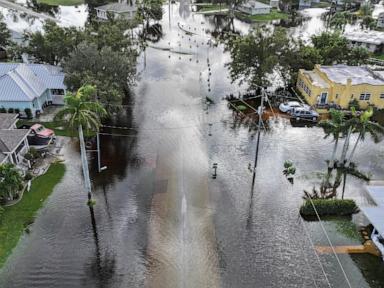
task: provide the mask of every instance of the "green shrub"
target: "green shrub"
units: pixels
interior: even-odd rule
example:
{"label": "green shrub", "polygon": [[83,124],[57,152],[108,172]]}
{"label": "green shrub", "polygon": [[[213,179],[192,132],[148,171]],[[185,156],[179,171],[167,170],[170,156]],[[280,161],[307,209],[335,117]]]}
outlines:
{"label": "green shrub", "polygon": [[24,180],[27,181],[32,180],[33,176],[30,172],[27,172],[24,177]]}
{"label": "green shrub", "polygon": [[356,110],[360,110],[360,105],[358,100],[357,99],[353,99],[349,102],[348,106],[348,110],[351,110],[353,108]]}
{"label": "green shrub", "polygon": [[[340,199],[313,199],[312,201],[320,217],[323,216],[341,216],[350,215],[354,213],[358,212],[358,208],[354,200],[348,199],[344,200]],[[310,200],[305,200],[304,204],[300,208],[300,214],[303,216],[317,216],[314,210]]]}
{"label": "green shrub", "polygon": [[9,108],[8,111],[8,113],[14,113],[14,108]]}
{"label": "green shrub", "polygon": [[14,110],[15,113],[19,114],[20,113],[20,109],[16,108]]}
{"label": "green shrub", "polygon": [[5,107],[1,107],[0,109],[0,113],[6,113],[7,111]]}
{"label": "green shrub", "polygon": [[30,108],[25,108],[24,112],[26,113],[28,119],[32,119],[33,118],[32,111]]}

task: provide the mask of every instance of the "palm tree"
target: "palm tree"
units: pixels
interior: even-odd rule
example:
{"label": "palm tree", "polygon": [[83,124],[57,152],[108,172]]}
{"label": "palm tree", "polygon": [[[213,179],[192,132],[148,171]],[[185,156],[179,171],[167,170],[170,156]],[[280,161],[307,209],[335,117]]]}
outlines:
{"label": "palm tree", "polygon": [[345,132],[346,126],[345,116],[344,112],[338,110],[332,109],[331,108],[330,113],[331,119],[322,121],[319,124],[320,128],[321,126],[326,134],[324,138],[328,138],[331,134],[333,136],[334,142],[334,146],[331,158],[328,164],[328,168],[332,169],[334,166],[338,144],[341,135]]}
{"label": "palm tree", "polygon": [[85,184],[88,195],[88,203],[91,207],[93,203],[92,197],[91,186],[89,180],[89,176],[88,163],[86,157],[83,128],[87,132],[98,132],[101,126],[101,119],[106,116],[107,112],[100,103],[91,101],[92,97],[96,94],[96,90],[94,86],[88,85],[84,85],[78,90],[76,94],[68,93],[65,98],[65,108],[55,115],[55,121],[64,121],[67,127],[73,131],[77,130],[79,135],[80,146],[83,172],[85,180]]}
{"label": "palm tree", "polygon": [[357,138],[353,148],[346,163],[347,168],[349,166],[353,157],[359,142],[365,140],[365,137],[366,133],[370,134],[374,142],[377,143],[381,141],[382,140],[381,136],[384,135],[384,127],[377,123],[370,121],[370,120],[373,115],[373,111],[372,107],[369,107],[369,109],[360,115],[359,120],[356,124],[355,127],[355,132],[359,133],[358,138]]}
{"label": "palm tree", "polygon": [[3,201],[7,201],[5,200],[9,199],[13,200],[18,194],[22,188],[23,186],[23,178],[18,170],[13,164],[7,163],[5,164],[1,164],[0,167],[0,197]]}

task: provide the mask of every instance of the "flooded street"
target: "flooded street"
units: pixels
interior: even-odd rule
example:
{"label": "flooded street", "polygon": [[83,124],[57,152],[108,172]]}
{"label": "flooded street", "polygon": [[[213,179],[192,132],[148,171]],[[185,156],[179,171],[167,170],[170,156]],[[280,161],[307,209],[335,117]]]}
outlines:
{"label": "flooded street", "polygon": [[[63,150],[66,160],[67,172],[37,217],[30,234],[25,234],[0,273],[0,288],[64,287],[154,287],[166,288],[223,287],[349,287],[347,281],[354,287],[384,287],[384,265],[380,259],[369,255],[338,255],[347,276],[346,280],[334,255],[317,255],[313,245],[327,245],[327,239],[318,222],[305,222],[298,216],[304,190],[309,190],[320,181],[318,176],[326,167],[325,161],[332,152],[333,145],[330,139],[325,139],[321,128],[293,128],[286,119],[271,119],[269,131],[262,132],[255,187],[251,190],[252,176],[247,164],[253,163],[255,148],[255,132],[235,122],[224,97],[231,93],[236,95],[242,90],[230,81],[225,65],[230,58],[220,45],[216,47],[208,45],[210,35],[205,32],[215,30],[215,20],[191,13],[187,0],[179,4],[172,4],[169,13],[168,6],[164,6],[163,37],[158,43],[150,43],[145,53],[140,56],[138,67],[140,74],[133,101],[121,111],[113,124],[127,128],[105,130],[101,135],[101,161],[108,169],[98,174],[96,154],[90,152],[91,176],[96,202],[94,224],[86,204],[87,196],[83,187],[78,145],[74,139]],[[356,150],[356,160],[361,170],[372,172],[372,179],[384,179],[384,144],[375,145],[369,138]],[[324,225],[334,245],[357,244],[356,239],[351,239],[333,221],[324,221]],[[346,195],[359,203],[367,203],[364,184],[351,178],[347,184]],[[321,28],[320,9],[312,9],[308,12],[317,14],[299,28],[291,28],[293,35],[316,33],[314,26]],[[298,169],[293,185],[282,174],[284,160],[292,160]],[[250,29],[248,25],[236,22],[236,29],[243,31]],[[216,180],[211,178],[214,162],[218,165]],[[206,96],[214,101],[213,105],[206,106]],[[358,214],[353,221],[363,222]]]}

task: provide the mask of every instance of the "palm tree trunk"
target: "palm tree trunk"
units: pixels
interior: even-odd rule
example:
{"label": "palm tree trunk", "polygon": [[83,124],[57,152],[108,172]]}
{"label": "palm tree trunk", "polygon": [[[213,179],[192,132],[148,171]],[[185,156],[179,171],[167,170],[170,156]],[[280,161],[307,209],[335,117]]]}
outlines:
{"label": "palm tree trunk", "polygon": [[85,186],[87,192],[88,200],[88,204],[91,204],[92,196],[91,186],[89,172],[88,163],[86,153],[84,138],[83,132],[82,125],[79,125],[78,129],[80,146],[80,150],[82,165],[83,174],[84,178]]}
{"label": "palm tree trunk", "polygon": [[333,168],[334,166],[335,158],[338,145],[338,142],[339,138],[336,138],[335,141],[334,148],[333,150],[331,159],[328,166],[329,168]]}
{"label": "palm tree trunk", "polygon": [[345,141],[343,147],[343,148],[340,160],[341,165],[345,165],[344,164],[349,146],[350,137],[352,133],[352,127],[349,128],[346,138],[345,137]]}
{"label": "palm tree trunk", "polygon": [[353,157],[359,142],[361,138],[362,134],[360,133],[355,143],[352,151],[346,163],[347,168],[348,167]]}

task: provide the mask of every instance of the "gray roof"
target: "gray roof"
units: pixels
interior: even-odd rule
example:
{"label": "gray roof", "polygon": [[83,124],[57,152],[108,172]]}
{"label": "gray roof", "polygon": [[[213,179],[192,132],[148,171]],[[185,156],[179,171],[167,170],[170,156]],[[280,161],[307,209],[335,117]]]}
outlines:
{"label": "gray roof", "polygon": [[258,9],[270,8],[272,7],[268,5],[257,1],[251,0],[247,2],[246,2],[243,4],[241,6],[249,8]]}
{"label": "gray roof", "polygon": [[376,31],[372,30],[368,31],[364,31],[358,30],[357,31],[353,31],[345,33],[344,32],[344,36],[350,41],[353,41],[378,45],[384,44],[384,32]]}
{"label": "gray roof", "polygon": [[133,12],[137,11],[137,7],[136,5],[132,5],[125,3],[112,3],[101,6],[95,8],[98,10],[100,10],[110,12],[120,13]]}
{"label": "gray roof", "polygon": [[13,114],[5,113],[0,113],[0,129],[10,129],[17,120],[18,116],[18,114],[11,113]]}
{"label": "gray roof", "polygon": [[15,149],[16,149],[18,144],[27,136],[30,130],[28,129],[14,129],[10,130],[0,130],[0,152],[11,152]]}
{"label": "gray roof", "polygon": [[42,95],[46,89],[65,89],[64,80],[65,75],[60,68],[51,65],[35,64],[9,63],[0,63],[0,101],[30,101]]}
{"label": "gray roof", "polygon": [[320,66],[320,71],[324,72],[331,81],[341,84],[346,85],[348,79],[352,79],[352,85],[366,84],[375,85],[384,85],[384,80],[366,67],[358,66],[336,65],[332,66]]}
{"label": "gray roof", "polygon": [[3,161],[7,158],[7,155],[1,152],[0,153],[0,164],[4,162]]}

